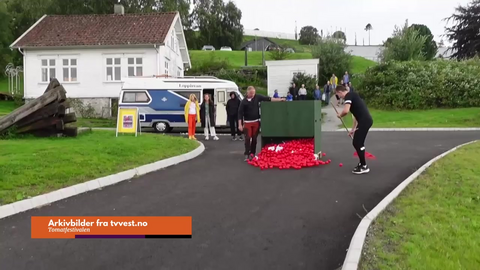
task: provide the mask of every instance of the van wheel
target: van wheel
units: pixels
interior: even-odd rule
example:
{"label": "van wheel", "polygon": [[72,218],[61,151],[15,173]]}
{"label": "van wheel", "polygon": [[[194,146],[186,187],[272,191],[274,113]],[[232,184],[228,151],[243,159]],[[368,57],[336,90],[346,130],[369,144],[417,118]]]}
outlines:
{"label": "van wheel", "polygon": [[168,124],[169,123],[163,122],[158,122],[154,124],[153,127],[155,131],[155,132],[160,133],[166,133],[170,132],[171,128]]}

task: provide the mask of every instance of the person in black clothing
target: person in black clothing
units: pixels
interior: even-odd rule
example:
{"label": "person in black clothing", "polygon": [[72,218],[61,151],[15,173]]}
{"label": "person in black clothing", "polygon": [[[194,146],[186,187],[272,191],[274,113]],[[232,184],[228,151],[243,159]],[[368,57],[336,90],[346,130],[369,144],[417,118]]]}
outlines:
{"label": "person in black clothing", "polygon": [[241,136],[241,132],[238,128],[238,111],[240,104],[240,100],[239,100],[234,92],[231,92],[230,95],[231,99],[227,102],[226,108],[228,119],[230,125],[232,140],[243,140]]}
{"label": "person in black clothing", "polygon": [[296,86],[294,82],[292,85],[293,86],[289,88],[289,93],[292,95],[293,99],[293,100],[297,100],[298,98],[298,88],[297,90]]}
{"label": "person in black clothing", "polygon": [[251,160],[256,155],[256,149],[257,139],[260,127],[260,102],[279,101],[285,101],[285,98],[273,98],[266,96],[256,94],[254,86],[249,86],[247,89],[247,96],[241,101],[238,112],[238,124],[239,130],[244,132],[245,138],[245,161]]}
{"label": "person in black clothing", "polygon": [[339,85],[336,89],[336,94],[345,100],[344,110],[338,114],[338,118],[342,118],[350,112],[354,115],[354,121],[352,129],[348,134],[353,137],[353,145],[357,152],[360,162],[352,171],[355,174],[361,174],[368,173],[370,170],[366,164],[365,155],[365,148],[364,143],[369,130],[373,124],[373,120],[369,111],[365,103],[356,92],[348,91],[345,86]]}

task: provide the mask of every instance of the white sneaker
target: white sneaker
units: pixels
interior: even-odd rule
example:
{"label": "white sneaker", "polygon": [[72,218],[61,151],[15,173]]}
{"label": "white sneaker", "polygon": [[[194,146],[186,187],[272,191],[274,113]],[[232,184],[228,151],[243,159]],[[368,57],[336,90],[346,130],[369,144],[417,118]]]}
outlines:
{"label": "white sneaker", "polygon": [[205,136],[205,140],[208,141],[209,139],[208,135],[206,138]]}
{"label": "white sneaker", "polygon": [[216,136],[212,139],[216,141],[220,139]]}

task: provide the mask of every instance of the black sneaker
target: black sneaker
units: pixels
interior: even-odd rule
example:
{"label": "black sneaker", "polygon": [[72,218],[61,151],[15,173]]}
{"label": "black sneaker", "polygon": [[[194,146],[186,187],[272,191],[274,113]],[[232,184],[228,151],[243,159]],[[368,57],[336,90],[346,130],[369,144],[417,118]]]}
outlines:
{"label": "black sneaker", "polygon": [[232,138],[232,141],[236,141],[237,139],[236,135],[235,137],[234,135]]}
{"label": "black sneaker", "polygon": [[238,139],[240,141],[244,141],[244,140],[243,136],[239,136]]}
{"label": "black sneaker", "polygon": [[352,173],[357,174],[365,174],[369,172],[370,171],[367,165],[362,166],[362,165],[359,164],[358,166],[353,169]]}
{"label": "black sneaker", "polygon": [[250,159],[249,155],[245,155],[244,161],[246,162],[250,160]]}

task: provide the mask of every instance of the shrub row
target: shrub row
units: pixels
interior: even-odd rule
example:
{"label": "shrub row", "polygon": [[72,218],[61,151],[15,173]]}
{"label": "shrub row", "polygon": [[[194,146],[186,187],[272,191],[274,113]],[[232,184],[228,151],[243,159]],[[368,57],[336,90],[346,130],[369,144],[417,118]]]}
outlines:
{"label": "shrub row", "polygon": [[390,62],[379,65],[369,69],[359,80],[360,85],[356,88],[364,99],[370,106],[381,109],[411,109],[453,108],[468,107],[480,107],[480,60],[474,59],[460,62],[448,60],[426,61]]}

